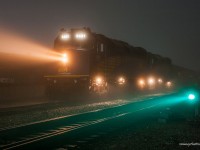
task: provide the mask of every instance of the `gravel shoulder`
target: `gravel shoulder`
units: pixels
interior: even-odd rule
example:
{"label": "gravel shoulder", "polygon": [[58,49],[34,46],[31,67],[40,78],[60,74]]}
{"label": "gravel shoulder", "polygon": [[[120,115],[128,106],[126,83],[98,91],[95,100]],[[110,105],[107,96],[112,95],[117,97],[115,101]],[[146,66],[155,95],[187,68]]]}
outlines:
{"label": "gravel shoulder", "polygon": [[86,144],[88,145],[84,145],[79,149],[83,149],[106,150],[116,150],[120,149],[133,150],[158,150],[162,149],[163,150],[167,150],[171,149],[176,150],[182,149],[199,150],[200,148],[200,119],[197,120],[199,121],[192,121],[182,120],[174,121],[170,121],[166,123],[160,123],[156,120],[148,122],[148,121],[144,122],[144,123],[137,126],[138,125],[132,125],[125,129],[119,130],[106,136],[96,140],[91,143]]}
{"label": "gravel shoulder", "polygon": [[97,110],[110,108],[112,107],[121,105],[140,100],[146,98],[154,96],[159,96],[163,94],[164,93],[159,93],[161,94],[147,94],[143,96],[135,96],[134,98],[128,99],[115,99],[111,100],[105,99],[100,101],[96,101],[87,103],[75,103],[71,104],[67,102],[56,102],[46,103],[34,105],[24,106],[18,107],[6,108],[0,109],[0,129],[15,127],[22,125],[31,123],[45,120],[52,119],[65,116],[79,114]]}

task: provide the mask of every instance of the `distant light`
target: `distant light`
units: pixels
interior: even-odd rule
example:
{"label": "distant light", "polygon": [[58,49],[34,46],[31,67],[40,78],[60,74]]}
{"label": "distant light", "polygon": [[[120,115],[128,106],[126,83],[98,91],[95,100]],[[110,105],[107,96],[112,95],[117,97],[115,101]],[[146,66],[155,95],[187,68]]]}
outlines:
{"label": "distant light", "polygon": [[66,33],[62,33],[61,35],[61,39],[64,40],[68,40],[70,38],[70,34]]}
{"label": "distant light", "polygon": [[78,33],[75,35],[76,39],[80,39],[81,40],[86,38],[86,34],[84,33]]}
{"label": "distant light", "polygon": [[155,84],[155,79],[153,77],[149,77],[151,78],[148,78],[148,84],[151,86]]}
{"label": "distant light", "polygon": [[118,80],[118,84],[122,85],[125,84],[125,78],[123,77],[119,77]]}
{"label": "distant light", "polygon": [[163,81],[160,77],[158,80],[159,85],[160,84],[164,82]]}
{"label": "distant light", "polygon": [[139,79],[138,81],[138,85],[140,88],[144,88],[145,84],[145,80],[143,79]]}
{"label": "distant light", "polygon": [[167,83],[166,81],[166,85],[169,89],[172,85],[172,82],[168,81]]}
{"label": "distant light", "polygon": [[195,99],[195,95],[193,94],[189,94],[188,97],[189,100],[194,100]]}
{"label": "distant light", "polygon": [[195,89],[191,89],[187,91],[186,96],[188,100],[195,102],[195,101],[199,101],[199,91],[196,91]]}

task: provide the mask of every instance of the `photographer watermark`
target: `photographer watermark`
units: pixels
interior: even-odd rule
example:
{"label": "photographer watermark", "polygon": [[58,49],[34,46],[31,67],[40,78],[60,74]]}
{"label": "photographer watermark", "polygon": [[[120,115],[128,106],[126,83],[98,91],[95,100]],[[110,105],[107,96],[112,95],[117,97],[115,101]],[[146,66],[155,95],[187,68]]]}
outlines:
{"label": "photographer watermark", "polygon": [[193,143],[179,143],[180,146],[189,146],[187,147],[192,146],[200,146],[200,143],[195,143],[191,142]]}

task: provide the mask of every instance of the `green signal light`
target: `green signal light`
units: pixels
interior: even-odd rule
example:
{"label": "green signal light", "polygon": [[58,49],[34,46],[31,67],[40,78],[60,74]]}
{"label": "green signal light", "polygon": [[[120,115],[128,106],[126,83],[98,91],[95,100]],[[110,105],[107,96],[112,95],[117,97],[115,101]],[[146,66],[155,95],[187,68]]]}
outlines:
{"label": "green signal light", "polygon": [[191,90],[186,93],[188,95],[186,95],[188,100],[193,101],[197,101],[199,98],[199,93],[198,92],[194,90]]}
{"label": "green signal light", "polygon": [[194,100],[195,99],[195,95],[193,94],[189,94],[188,97],[189,100]]}

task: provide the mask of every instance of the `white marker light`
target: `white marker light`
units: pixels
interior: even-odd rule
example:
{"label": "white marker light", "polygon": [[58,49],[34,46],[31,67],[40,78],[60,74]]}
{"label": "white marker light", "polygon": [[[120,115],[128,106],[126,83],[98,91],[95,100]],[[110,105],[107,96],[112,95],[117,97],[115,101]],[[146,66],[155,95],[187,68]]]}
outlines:
{"label": "white marker light", "polygon": [[79,40],[84,39],[86,38],[86,34],[84,33],[78,33],[75,35],[76,39],[81,39]]}
{"label": "white marker light", "polygon": [[67,33],[63,33],[62,35],[61,33],[61,39],[64,40],[68,40],[70,37],[71,36]]}

